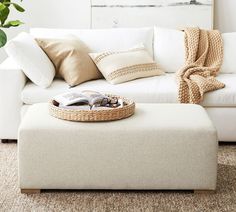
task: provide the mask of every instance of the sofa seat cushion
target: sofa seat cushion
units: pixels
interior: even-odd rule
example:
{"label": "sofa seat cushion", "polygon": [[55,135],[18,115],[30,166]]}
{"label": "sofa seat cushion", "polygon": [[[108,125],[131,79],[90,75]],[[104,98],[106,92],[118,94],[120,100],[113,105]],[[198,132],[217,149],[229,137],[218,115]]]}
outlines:
{"label": "sofa seat cushion", "polygon": [[[167,75],[158,76],[147,78],[140,79],[116,85],[112,85],[104,79],[97,80],[86,82],[77,86],[78,87],[70,88],[63,80],[56,79],[49,88],[45,89],[39,87],[29,82],[25,87],[22,92],[22,101],[26,104],[30,104],[46,102],[50,100],[54,96],[61,93],[69,91],[74,89],[79,91],[86,90],[94,90],[106,93],[113,93],[119,95],[125,96],[132,99],[137,102],[142,103],[177,103],[177,98],[178,94],[177,85],[175,78],[175,74],[165,74]],[[236,74],[221,74],[216,78],[225,84],[226,88],[207,93],[204,98],[202,105],[208,107],[231,107],[236,106]]]}

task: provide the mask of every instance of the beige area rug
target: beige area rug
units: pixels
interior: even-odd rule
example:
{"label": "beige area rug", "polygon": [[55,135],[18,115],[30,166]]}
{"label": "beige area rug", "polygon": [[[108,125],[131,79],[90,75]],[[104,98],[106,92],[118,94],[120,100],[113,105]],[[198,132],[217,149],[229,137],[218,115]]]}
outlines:
{"label": "beige area rug", "polygon": [[220,146],[219,151],[218,187],[216,194],[211,194],[197,195],[187,191],[185,192],[172,192],[168,191],[164,192],[156,191],[125,192],[85,191],[52,192],[48,191],[41,194],[31,195],[26,195],[20,194],[17,183],[17,165],[16,144],[0,144],[0,212],[9,211],[19,212],[24,211],[38,211],[42,212],[51,211],[102,211],[106,212],[111,211],[133,211],[137,212],[142,211],[162,211],[166,212],[173,211],[197,211],[201,212],[212,211],[227,211],[232,212],[236,211],[236,145],[228,145]]}

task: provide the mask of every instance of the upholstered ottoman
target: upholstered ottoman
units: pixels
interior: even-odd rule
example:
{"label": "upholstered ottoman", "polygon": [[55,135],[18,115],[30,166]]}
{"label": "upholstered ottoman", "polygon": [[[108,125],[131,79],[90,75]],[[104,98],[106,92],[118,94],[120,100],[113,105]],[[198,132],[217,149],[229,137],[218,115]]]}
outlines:
{"label": "upholstered ottoman", "polygon": [[23,120],[19,130],[18,156],[19,162],[19,179],[21,192],[38,192],[42,189],[156,189],[167,190],[215,190],[217,175],[217,151],[218,147],[216,131],[202,106],[192,105],[170,104],[138,104],[135,115],[127,119],[112,122],[92,123],[83,123],[60,120],[48,115],[48,104],[36,104],[30,107]]}

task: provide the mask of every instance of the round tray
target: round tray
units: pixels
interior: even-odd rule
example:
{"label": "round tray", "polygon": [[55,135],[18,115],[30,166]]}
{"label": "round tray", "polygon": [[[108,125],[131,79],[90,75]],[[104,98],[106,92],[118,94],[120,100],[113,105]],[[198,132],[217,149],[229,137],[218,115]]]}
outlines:
{"label": "round tray", "polygon": [[118,120],[122,119],[127,118],[133,115],[135,111],[135,104],[133,101],[126,98],[114,95],[105,95],[107,96],[119,98],[123,99],[125,105],[121,108],[114,108],[103,110],[86,110],[66,109],[58,107],[58,103],[57,102],[53,100],[49,102],[49,112],[52,116],[60,119],[73,121],[84,122],[96,122],[109,121]]}

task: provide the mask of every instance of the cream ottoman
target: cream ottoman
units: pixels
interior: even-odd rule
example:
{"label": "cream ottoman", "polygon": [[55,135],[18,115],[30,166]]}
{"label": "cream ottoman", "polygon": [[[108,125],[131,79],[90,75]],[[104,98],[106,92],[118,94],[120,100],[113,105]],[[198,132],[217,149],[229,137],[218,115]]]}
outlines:
{"label": "cream ottoman", "polygon": [[92,123],[80,123],[61,120],[51,117],[48,113],[48,104],[36,104],[30,107],[23,120],[19,130],[18,154],[19,164],[19,179],[21,192],[38,192],[42,189],[129,189],[210,190],[216,190],[217,168],[217,153],[218,147],[216,131],[202,106],[192,105],[168,104],[138,104],[135,115],[127,119],[112,122]]}

